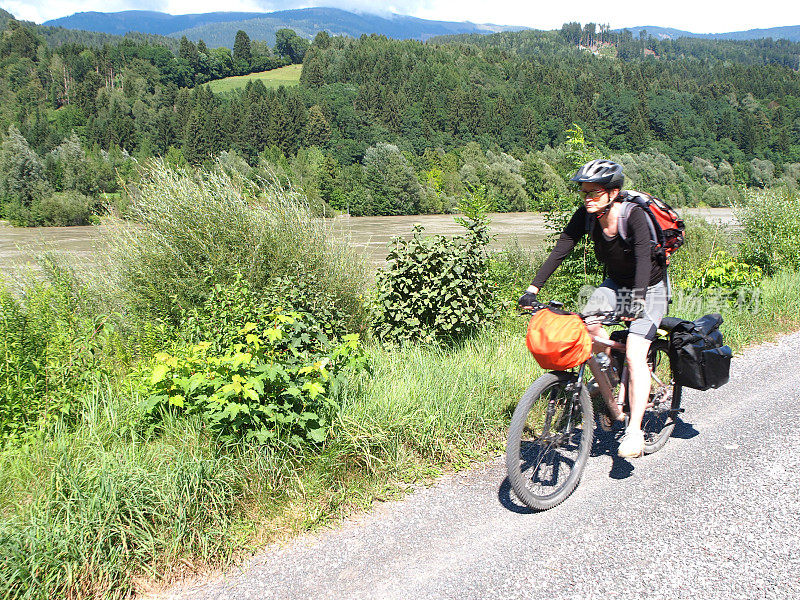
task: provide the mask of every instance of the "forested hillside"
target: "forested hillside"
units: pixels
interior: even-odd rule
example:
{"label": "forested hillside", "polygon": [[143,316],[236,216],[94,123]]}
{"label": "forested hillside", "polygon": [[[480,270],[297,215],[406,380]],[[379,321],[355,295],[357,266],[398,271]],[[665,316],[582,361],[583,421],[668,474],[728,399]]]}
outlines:
{"label": "forested hillside", "polygon": [[[134,31],[130,31],[122,35],[115,35],[101,32],[72,29],[56,26],[37,25],[31,22],[20,21],[20,23],[35,31],[37,35],[51,47],[55,47],[67,44],[77,44],[94,48],[99,48],[105,45],[115,45],[124,40],[134,42],[165,46],[176,52],[179,47],[179,39]],[[13,15],[0,8],[0,31],[5,30],[11,20],[15,20]]]}
{"label": "forested hillside", "polygon": [[682,37],[674,39],[659,39],[642,30],[636,36],[630,31],[612,32],[607,27],[590,23],[583,26],[575,22],[564,24],[560,31],[549,31],[503,32],[489,36],[471,35],[441,36],[430,40],[435,43],[466,43],[484,48],[496,48],[520,57],[535,58],[541,56],[541,52],[551,53],[580,46],[599,54],[627,60],[649,59],[664,60],[694,59],[700,61],[726,61],[742,65],[755,65],[778,64],[797,70],[800,66],[800,43],[779,39],[764,38],[744,41],[723,39],[711,40],[698,37]]}
{"label": "forested hillside", "polygon": [[643,29],[647,35],[652,35],[660,39],[675,39],[679,37],[692,37],[708,39],[749,40],[768,38],[777,39],[784,39],[796,42],[800,40],[800,26],[795,25],[776,27],[719,33],[694,33],[677,29],[654,26],[642,26],[629,28],[634,36],[638,36]]}
{"label": "forested hillside", "polygon": [[[565,132],[577,124],[591,142],[626,165],[631,186],[640,186],[676,204],[727,204],[741,186],[796,186],[800,171],[800,76],[796,70],[800,44],[773,41],[745,42],[702,40],[658,41],[571,22],[556,32],[523,32],[438,39],[436,43],[391,40],[379,35],[355,39],[318,34],[311,45],[289,29],[280,31],[274,49],[241,33],[232,51],[182,39],[177,53],[157,44],[127,40],[97,48],[76,44],[49,47],[38,28],[10,20],[0,40],[0,122],[4,138],[0,156],[0,196],[5,217],[21,223],[47,223],[46,210],[34,208],[53,195],[79,192],[93,211],[100,193],[117,191],[118,178],[99,179],[97,173],[130,173],[130,159],[164,155],[173,165],[219,162],[250,177],[267,171],[303,189],[317,209],[348,211],[352,214],[395,214],[448,211],[465,188],[484,189],[497,210],[548,209],[567,193],[562,176],[571,166]],[[216,97],[201,83],[227,76],[265,70],[291,62],[304,63],[300,87],[269,90],[256,81],[237,94]]]}

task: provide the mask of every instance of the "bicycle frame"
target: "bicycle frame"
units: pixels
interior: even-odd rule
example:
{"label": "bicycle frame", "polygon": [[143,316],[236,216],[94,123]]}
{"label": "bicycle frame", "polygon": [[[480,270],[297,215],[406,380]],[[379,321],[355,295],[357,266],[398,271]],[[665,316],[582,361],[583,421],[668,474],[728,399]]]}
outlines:
{"label": "bicycle frame", "polygon": [[[607,374],[596,359],[596,353],[592,352],[588,360],[580,365],[575,382],[579,388],[584,385],[584,376],[587,365],[597,385],[601,396],[613,414],[615,404],[620,414],[624,412],[628,391],[629,373],[627,365],[624,361],[622,370],[619,376],[619,389],[615,398],[613,386]],[[587,316],[583,318],[585,324],[615,325],[620,323],[612,311]],[[591,340],[595,343],[605,346],[608,351],[615,351],[625,356],[627,347],[625,343],[619,342],[611,339],[592,335]],[[659,385],[664,385],[651,369],[651,378]],[[658,338],[666,336],[668,332],[658,329]],[[652,403],[648,402],[646,408],[652,408]]]}
{"label": "bicycle frame", "polygon": [[[623,363],[623,367],[619,377],[620,381],[620,385],[618,395],[614,398],[613,387],[607,375],[596,359],[596,353],[592,353],[590,357],[586,362],[598,386],[601,396],[611,409],[615,403],[622,413],[627,396],[629,375],[628,371],[627,364]],[[602,338],[598,336],[592,336],[592,341],[607,347],[609,351],[613,350],[625,356],[627,344],[606,338]],[[650,373],[653,380],[659,385],[664,385],[651,369]],[[659,330],[659,338],[667,333]]]}
{"label": "bicycle frame", "polygon": [[[628,373],[627,365],[623,365],[622,373],[620,375],[620,384],[618,396],[614,397],[613,387],[609,378],[597,360],[594,352],[588,360],[587,364],[598,386],[601,395],[610,409],[615,403],[621,411],[625,401],[625,394],[627,393]],[[621,353],[624,357],[626,349],[626,344],[597,336],[592,336],[592,340],[607,347],[608,350],[614,350]]]}

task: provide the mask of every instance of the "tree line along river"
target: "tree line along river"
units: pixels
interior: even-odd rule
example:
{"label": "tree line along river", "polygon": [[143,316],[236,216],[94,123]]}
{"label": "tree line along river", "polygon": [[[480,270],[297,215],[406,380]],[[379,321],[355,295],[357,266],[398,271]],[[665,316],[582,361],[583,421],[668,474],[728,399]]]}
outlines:
{"label": "tree line along river", "polygon": [[[30,228],[17,228],[0,224],[0,273],[5,277],[12,277],[23,272],[27,266],[36,267],[35,255],[48,250],[71,255],[80,266],[91,266],[103,242],[103,225],[94,226]],[[426,215],[366,217],[337,217],[330,222],[333,233],[347,239],[354,247],[363,251],[367,257],[377,268],[384,265],[388,250],[387,243],[396,236],[410,237],[413,225],[419,223],[423,225],[427,234],[455,235],[463,232],[463,228],[454,222],[453,215]],[[494,236],[493,247],[500,248],[509,240],[516,237],[523,248],[534,249],[542,244],[547,234],[543,213],[496,213],[491,216],[491,232]],[[731,209],[683,209],[683,212],[701,216],[714,223],[735,224],[735,219]]]}

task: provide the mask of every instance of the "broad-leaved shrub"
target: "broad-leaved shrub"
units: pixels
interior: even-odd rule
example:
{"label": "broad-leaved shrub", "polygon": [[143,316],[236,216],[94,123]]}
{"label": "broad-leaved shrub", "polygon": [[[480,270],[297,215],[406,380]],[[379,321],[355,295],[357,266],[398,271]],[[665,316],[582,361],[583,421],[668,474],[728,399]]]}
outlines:
{"label": "broad-leaved shrub", "polygon": [[487,248],[490,238],[486,213],[489,205],[485,194],[474,194],[461,205],[465,217],[456,219],[466,230],[465,235],[449,238],[439,235],[425,237],[422,225],[415,225],[411,239],[396,238],[390,243],[389,268],[377,274],[377,301],[376,332],[381,339],[392,342],[413,341],[430,341],[434,339],[457,339],[473,333],[477,328],[495,316]]}
{"label": "broad-leaved shrub", "polygon": [[222,352],[213,350],[219,343],[208,341],[179,345],[172,354],[160,353],[144,374],[144,410],[156,421],[166,411],[199,415],[220,438],[230,440],[244,439],[262,444],[286,444],[298,446],[306,442],[321,442],[325,440],[332,416],[338,408],[336,397],[347,373],[362,368],[365,358],[357,334],[345,335],[341,343],[330,344],[320,339],[312,340],[308,332],[314,327],[303,327],[305,317],[299,313],[276,308],[268,315],[262,325],[247,323],[235,332],[242,340]]}
{"label": "broad-leaved shrub", "polygon": [[109,318],[96,312],[88,293],[67,271],[45,271],[50,281],[33,283],[25,287],[21,295],[15,296],[0,282],[0,442],[23,434],[31,428],[57,418],[72,417],[77,413],[83,394],[94,386],[99,379],[108,375],[114,370],[114,347],[118,345],[118,337]]}
{"label": "broad-leaved shrub", "polygon": [[733,303],[740,297],[740,293],[757,288],[762,280],[763,272],[760,267],[748,264],[733,257],[726,250],[718,250],[711,257],[708,263],[699,268],[689,272],[679,283],[679,288],[703,295],[713,294],[718,297],[724,298]]}

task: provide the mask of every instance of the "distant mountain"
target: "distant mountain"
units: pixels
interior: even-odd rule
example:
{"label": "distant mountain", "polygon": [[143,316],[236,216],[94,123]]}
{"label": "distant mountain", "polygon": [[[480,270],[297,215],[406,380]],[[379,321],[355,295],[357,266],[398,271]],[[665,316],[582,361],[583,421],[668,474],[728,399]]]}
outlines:
{"label": "distant mountain", "polygon": [[416,39],[425,40],[433,36],[468,33],[479,33],[488,34],[503,31],[526,29],[519,27],[461,22],[434,21],[401,15],[380,16],[371,14],[359,14],[335,8],[308,8],[267,13],[245,13],[223,12],[187,15],[173,15],[150,11],[127,11],[112,13],[84,12],[46,22],[47,25],[117,34],[133,31],[179,37],[183,35],[196,41],[201,38],[211,46],[232,46],[236,31],[242,28],[252,39],[263,39],[273,43],[275,31],[283,27],[293,28],[300,36],[310,38],[323,29],[334,35],[348,35],[353,37],[375,33],[398,39]]}
{"label": "distant mountain", "polygon": [[[124,35],[118,35],[101,32],[42,25],[29,21],[21,20],[19,22],[33,29],[35,33],[44,39],[48,46],[56,47],[68,44],[79,44],[91,47],[101,47],[108,44],[116,45],[123,40],[131,40],[138,43],[146,43],[168,47],[176,53],[179,47],[179,40],[159,35],[135,32],[129,32]],[[0,8],[0,31],[5,30],[10,19],[18,20],[12,14]]]}
{"label": "distant mountain", "polygon": [[647,34],[660,39],[675,39],[681,37],[691,37],[707,39],[748,40],[767,38],[784,39],[795,42],[800,42],[800,25],[786,26],[762,29],[753,29],[745,31],[711,34],[698,34],[677,29],[654,26],[640,26],[627,28],[635,37],[639,36],[640,31],[645,30]]}
{"label": "distant mountain", "polygon": [[166,35],[201,25],[230,21],[238,21],[265,16],[263,13],[247,13],[219,12],[202,14],[176,15],[152,11],[130,10],[112,13],[92,12],[83,12],[45,22],[44,25],[122,35],[130,31],[162,35]]}

